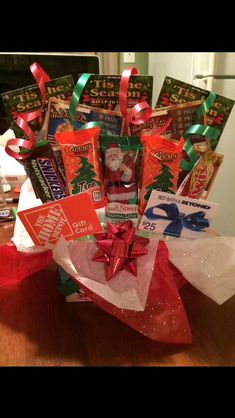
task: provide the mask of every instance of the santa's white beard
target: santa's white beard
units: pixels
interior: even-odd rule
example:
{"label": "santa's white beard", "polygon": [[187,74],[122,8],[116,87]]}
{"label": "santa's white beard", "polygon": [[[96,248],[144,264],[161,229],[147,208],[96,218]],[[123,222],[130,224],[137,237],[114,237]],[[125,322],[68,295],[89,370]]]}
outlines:
{"label": "santa's white beard", "polygon": [[107,160],[106,159],[105,164],[111,171],[115,171],[119,169],[121,162],[121,160],[120,159],[117,159],[113,160]]}

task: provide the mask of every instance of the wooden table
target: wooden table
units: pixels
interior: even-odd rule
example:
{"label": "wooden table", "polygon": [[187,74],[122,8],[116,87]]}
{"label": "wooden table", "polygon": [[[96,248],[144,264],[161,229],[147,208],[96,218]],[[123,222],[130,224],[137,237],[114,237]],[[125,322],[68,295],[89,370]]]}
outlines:
{"label": "wooden table", "polygon": [[[193,337],[193,342],[191,346],[161,344],[148,339],[100,309],[90,302],[76,303],[67,303],[62,295],[57,291],[55,274],[56,266],[52,263],[46,271],[42,271],[29,277],[17,284],[0,287],[0,366],[100,366],[104,365],[109,366],[190,366],[235,365],[235,296],[221,306],[218,305],[188,284],[183,287],[181,293],[191,326]],[[13,222],[0,227],[0,243],[6,242],[11,238],[13,229]]]}

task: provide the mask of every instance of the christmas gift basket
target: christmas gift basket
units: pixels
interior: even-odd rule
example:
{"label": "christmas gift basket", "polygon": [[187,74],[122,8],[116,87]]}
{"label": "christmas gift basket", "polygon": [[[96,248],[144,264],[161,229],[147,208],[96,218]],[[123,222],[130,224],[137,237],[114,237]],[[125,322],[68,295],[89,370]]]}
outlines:
{"label": "christmas gift basket", "polygon": [[[16,95],[7,92],[2,95],[16,137],[7,140],[5,151],[24,166],[28,178],[22,186],[14,233],[10,243],[0,247],[0,253],[4,262],[0,267],[1,282],[8,282],[10,271],[17,281],[33,272],[47,267],[52,259],[58,264],[57,286],[69,302],[93,302],[107,312],[156,342],[188,344],[192,343],[192,334],[180,290],[188,281],[216,303],[221,304],[234,295],[235,269],[235,238],[219,236],[211,231],[211,224],[216,214],[218,204],[207,199],[224,157],[215,151],[234,103],[229,99],[169,77],[166,77],[154,110],[152,106],[153,76],[140,76],[135,68],[126,68],[121,76],[82,74],[74,87],[72,78],[52,80],[35,62],[30,68],[38,84],[21,90],[21,102],[17,104]],[[183,93],[185,87],[190,93],[176,104],[171,101],[176,88]],[[226,107],[226,112],[219,111]]]}

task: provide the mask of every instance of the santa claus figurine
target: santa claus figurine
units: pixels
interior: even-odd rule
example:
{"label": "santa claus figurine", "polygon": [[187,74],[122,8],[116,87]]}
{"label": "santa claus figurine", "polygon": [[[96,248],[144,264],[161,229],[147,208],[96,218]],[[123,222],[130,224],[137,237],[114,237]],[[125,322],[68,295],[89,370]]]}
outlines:
{"label": "santa claus figurine", "polygon": [[107,190],[108,198],[111,201],[127,201],[135,196],[136,191],[135,178],[135,170],[134,163],[131,157],[127,153],[123,153],[120,148],[118,144],[109,144],[109,146],[105,153],[105,178]]}

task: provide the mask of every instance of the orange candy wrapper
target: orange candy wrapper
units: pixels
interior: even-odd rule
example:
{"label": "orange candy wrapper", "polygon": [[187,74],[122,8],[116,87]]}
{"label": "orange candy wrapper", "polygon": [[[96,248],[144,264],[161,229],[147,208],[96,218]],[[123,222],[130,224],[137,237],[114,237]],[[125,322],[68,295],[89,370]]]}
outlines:
{"label": "orange candy wrapper", "polygon": [[86,192],[88,192],[90,195],[96,209],[105,206],[105,195],[103,185],[102,175],[100,163],[100,155],[98,137],[99,139],[100,128],[97,127],[88,129],[76,131],[67,131],[55,134],[56,141],[61,145],[62,155],[65,171],[66,179],[70,195]]}
{"label": "orange candy wrapper", "polygon": [[143,144],[142,175],[141,189],[140,194],[139,213],[143,214],[152,190],[158,190],[170,193],[175,193],[177,189],[177,184],[180,166],[180,163],[184,141],[183,137],[178,143],[166,139],[157,135],[144,135],[140,137]]}

